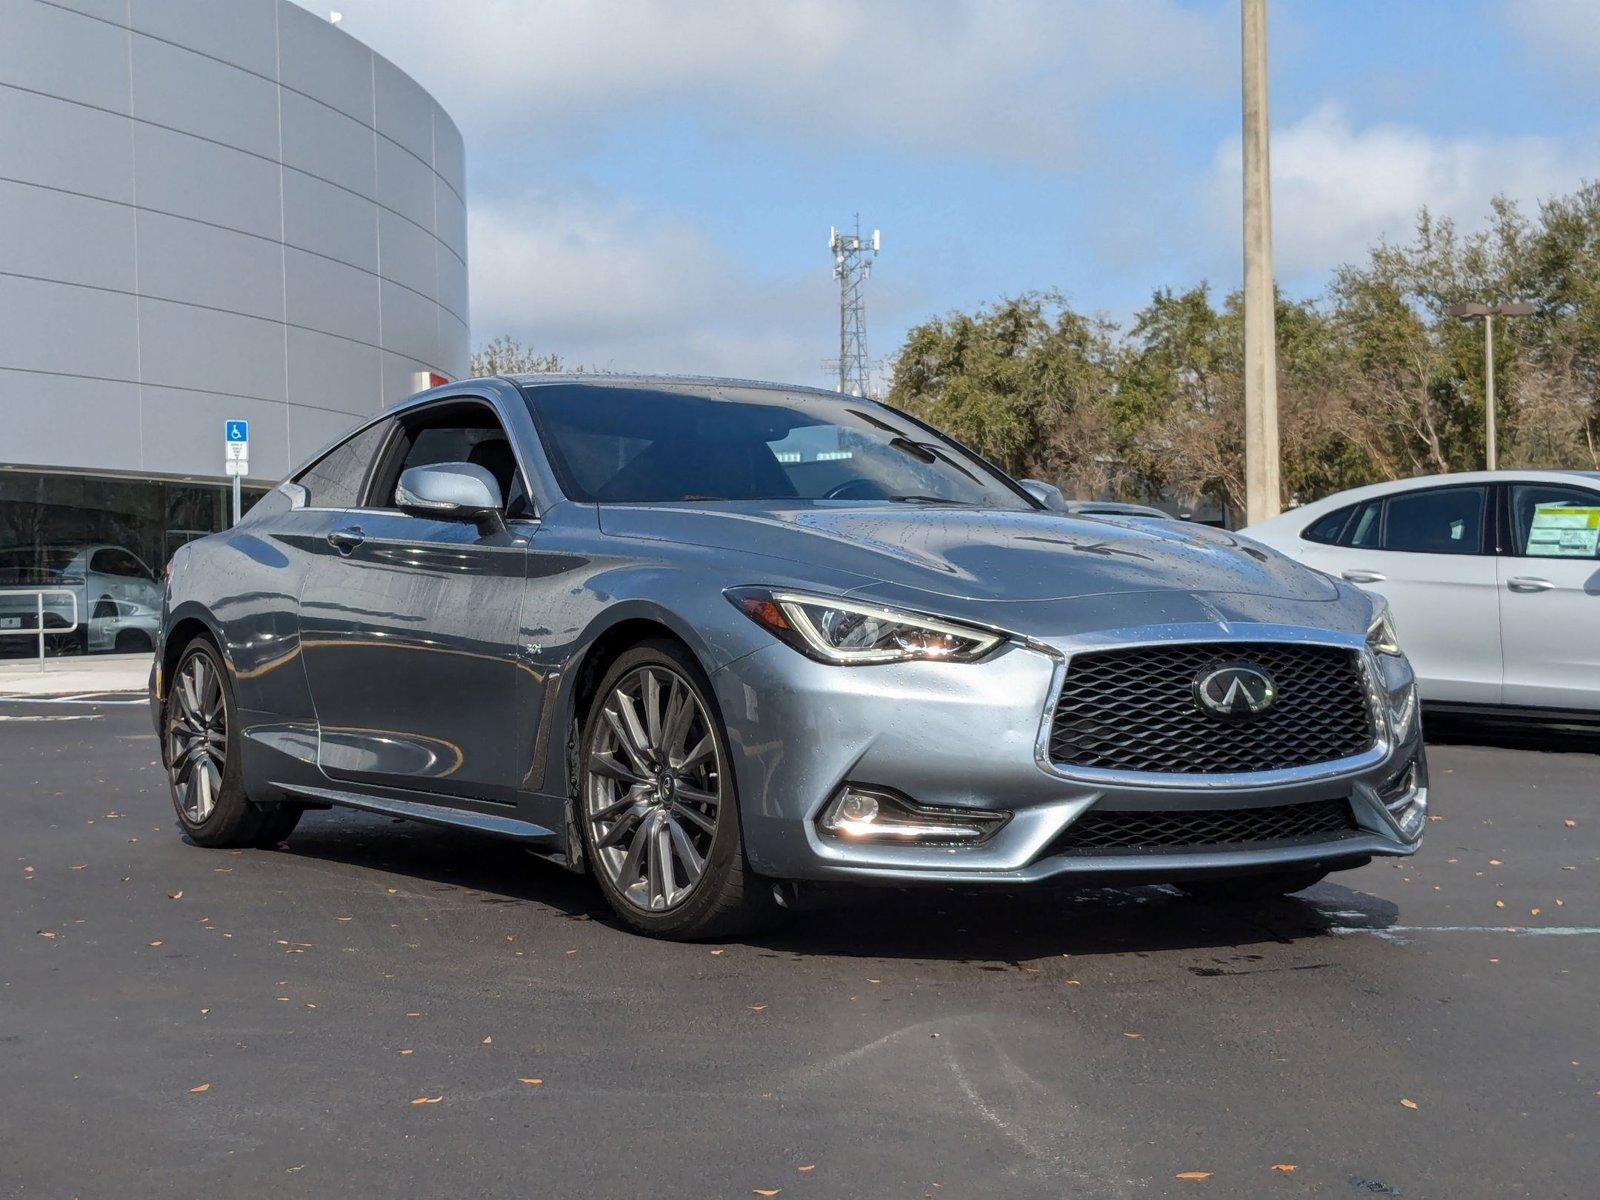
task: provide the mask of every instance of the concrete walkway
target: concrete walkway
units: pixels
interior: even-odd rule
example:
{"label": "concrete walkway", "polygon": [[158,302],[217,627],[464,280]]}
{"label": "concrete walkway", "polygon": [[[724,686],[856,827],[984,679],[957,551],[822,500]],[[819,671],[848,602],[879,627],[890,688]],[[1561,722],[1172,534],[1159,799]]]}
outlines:
{"label": "concrete walkway", "polygon": [[47,658],[42,673],[37,659],[0,660],[0,696],[43,696],[76,695],[143,691],[147,686],[152,657],[150,653],[76,655]]}

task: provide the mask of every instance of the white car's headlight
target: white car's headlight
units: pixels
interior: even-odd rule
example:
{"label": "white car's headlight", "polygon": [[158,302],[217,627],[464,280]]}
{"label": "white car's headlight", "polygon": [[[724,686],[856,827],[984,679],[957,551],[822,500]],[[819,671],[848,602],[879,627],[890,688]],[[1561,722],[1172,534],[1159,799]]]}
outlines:
{"label": "white car's headlight", "polygon": [[1367,646],[1376,653],[1394,656],[1399,656],[1401,652],[1390,608],[1385,604],[1375,616],[1368,628],[1366,635]]}
{"label": "white car's headlight", "polygon": [[873,664],[913,660],[972,662],[984,656],[1006,639],[1000,634],[980,628],[841,598],[755,588],[729,590],[726,596],[750,618],[799,651],[819,661],[839,665]]}

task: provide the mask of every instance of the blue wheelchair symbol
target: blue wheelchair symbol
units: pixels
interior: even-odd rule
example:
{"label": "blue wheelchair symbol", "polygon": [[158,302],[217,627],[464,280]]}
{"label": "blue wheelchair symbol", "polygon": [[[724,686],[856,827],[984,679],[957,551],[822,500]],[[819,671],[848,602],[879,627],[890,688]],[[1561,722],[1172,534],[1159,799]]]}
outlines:
{"label": "blue wheelchair symbol", "polygon": [[243,420],[230,420],[225,423],[226,441],[231,442],[248,442],[248,422]]}

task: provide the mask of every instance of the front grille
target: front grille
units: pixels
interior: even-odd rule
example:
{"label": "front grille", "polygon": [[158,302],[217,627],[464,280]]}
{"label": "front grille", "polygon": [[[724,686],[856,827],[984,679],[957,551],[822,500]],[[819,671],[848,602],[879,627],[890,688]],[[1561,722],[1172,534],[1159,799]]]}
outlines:
{"label": "front grille", "polygon": [[1090,810],[1066,829],[1045,852],[1049,854],[1253,847],[1310,838],[1326,838],[1357,831],[1348,801],[1339,798],[1278,806],[1225,810],[1115,811]]}
{"label": "front grille", "polygon": [[[1360,754],[1374,746],[1374,732],[1367,691],[1357,652],[1337,647],[1267,642],[1166,643],[1073,654],[1052,721],[1050,759],[1063,765],[1129,771],[1192,774],[1257,772],[1313,765]],[[1278,694],[1273,706],[1259,714],[1220,719],[1201,708],[1195,697],[1195,681],[1202,672],[1230,662],[1246,662],[1272,675]]]}

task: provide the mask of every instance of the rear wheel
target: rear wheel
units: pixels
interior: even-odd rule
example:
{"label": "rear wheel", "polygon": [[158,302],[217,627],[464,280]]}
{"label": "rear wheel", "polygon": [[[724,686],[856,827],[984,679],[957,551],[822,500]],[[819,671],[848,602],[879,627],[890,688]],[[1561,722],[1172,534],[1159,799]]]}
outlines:
{"label": "rear wheel", "polygon": [[1176,886],[1197,899],[1218,903],[1257,901],[1285,896],[1308,889],[1326,878],[1328,870],[1312,869],[1183,882]]}
{"label": "rear wheel", "polygon": [[771,910],[767,890],[747,864],[725,733],[707,678],[692,657],[678,644],[666,640],[645,642],[621,655],[604,676],[587,717],[580,754],[578,822],[586,856],[611,907],[632,929],[654,936],[691,939],[723,935],[746,928]]}
{"label": "rear wheel", "polygon": [[244,790],[232,692],[221,655],[210,642],[202,638],[191,642],[180,658],[166,702],[163,724],[164,752],[171,793],[180,824],[192,840],[201,846],[221,848],[277,844],[293,830],[302,810],[297,804],[255,805]]}

